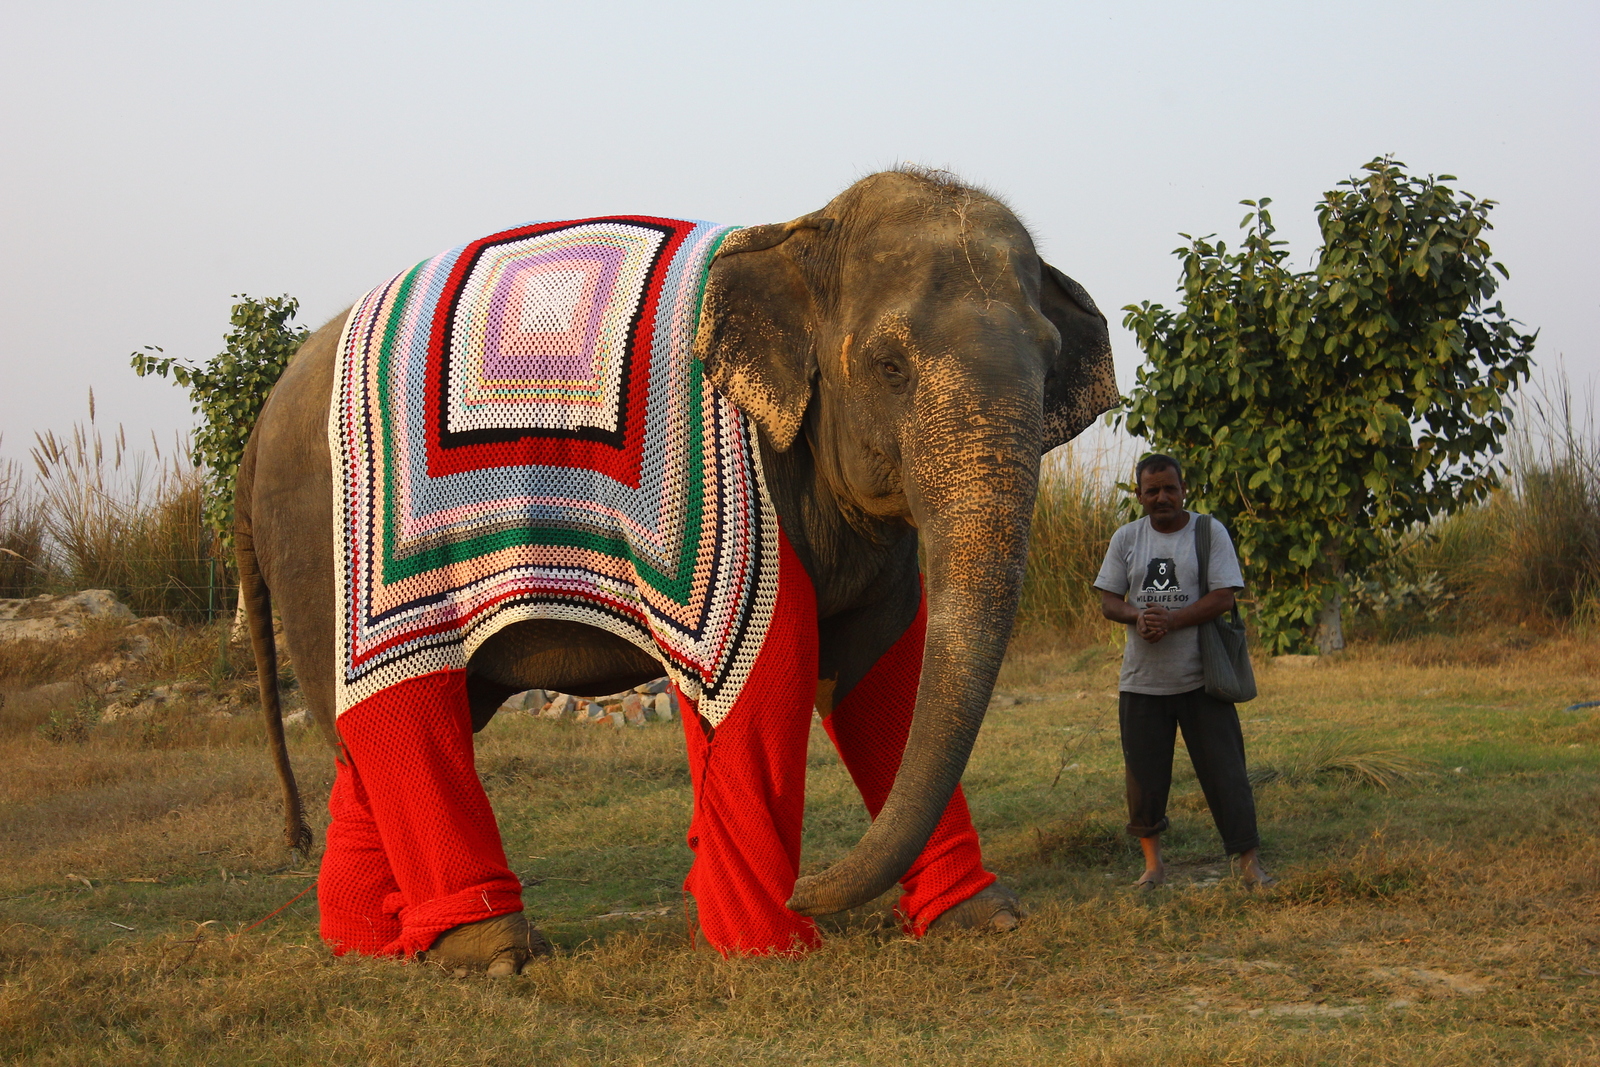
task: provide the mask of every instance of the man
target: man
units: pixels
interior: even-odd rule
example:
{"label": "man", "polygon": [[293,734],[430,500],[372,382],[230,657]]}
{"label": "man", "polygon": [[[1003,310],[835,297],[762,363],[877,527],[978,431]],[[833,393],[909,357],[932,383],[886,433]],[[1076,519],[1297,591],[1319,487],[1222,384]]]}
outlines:
{"label": "man", "polygon": [[1119,722],[1125,762],[1130,833],[1140,838],[1146,867],[1135,886],[1151,890],[1166,880],[1159,835],[1170,826],[1166,814],[1176,730],[1181,727],[1185,744],[1228,854],[1238,856],[1244,883],[1264,887],[1275,881],[1261,866],[1253,795],[1247,775],[1243,739],[1235,706],[1206,694],[1196,627],[1231,610],[1244,581],[1230,538],[1220,523],[1213,523],[1208,567],[1209,593],[1198,596],[1199,572],[1194,535],[1196,516],[1184,509],[1185,488],[1179,463],[1169,455],[1151,454],[1136,467],[1137,498],[1146,517],[1121,527],[1113,536],[1096,581],[1105,618],[1130,627],[1119,686]]}

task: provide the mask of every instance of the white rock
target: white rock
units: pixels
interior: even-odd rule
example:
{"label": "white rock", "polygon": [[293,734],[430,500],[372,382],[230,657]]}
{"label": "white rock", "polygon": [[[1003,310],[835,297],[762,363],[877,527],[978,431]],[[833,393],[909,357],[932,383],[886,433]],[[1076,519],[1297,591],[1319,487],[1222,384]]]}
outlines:
{"label": "white rock", "polygon": [[505,710],[512,711],[538,713],[547,705],[551,698],[544,689],[534,689],[511,695],[500,707]]}
{"label": "white rock", "polygon": [[670,692],[659,692],[653,698],[653,704],[654,712],[658,721],[667,722],[673,721],[677,718],[675,702]]}
{"label": "white rock", "polygon": [[604,714],[602,706],[586,699],[579,699],[575,718],[581,723],[590,723]]}
{"label": "white rock", "polygon": [[148,700],[158,706],[163,706],[175,703],[194,700],[207,694],[210,688],[203,683],[193,682],[179,682],[153,688],[149,693]]}
{"label": "white rock", "polygon": [[555,720],[572,718],[577,714],[578,704],[576,698],[566,694],[553,694],[551,699],[539,713],[540,717]]}
{"label": "white rock", "polygon": [[103,709],[100,716],[102,722],[109,723],[127,719],[138,719],[148,717],[158,706],[154,704],[147,701],[131,705],[125,704],[112,704]]}

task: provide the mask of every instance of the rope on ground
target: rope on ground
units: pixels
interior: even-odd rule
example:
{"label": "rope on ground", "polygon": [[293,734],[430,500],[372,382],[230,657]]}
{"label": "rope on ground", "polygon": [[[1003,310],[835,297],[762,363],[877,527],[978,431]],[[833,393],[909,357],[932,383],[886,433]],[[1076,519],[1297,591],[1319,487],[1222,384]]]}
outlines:
{"label": "rope on ground", "polygon": [[316,887],[318,881],[314,880],[293,897],[265,916],[231,935],[230,939],[238,937],[271,919],[295,903]]}

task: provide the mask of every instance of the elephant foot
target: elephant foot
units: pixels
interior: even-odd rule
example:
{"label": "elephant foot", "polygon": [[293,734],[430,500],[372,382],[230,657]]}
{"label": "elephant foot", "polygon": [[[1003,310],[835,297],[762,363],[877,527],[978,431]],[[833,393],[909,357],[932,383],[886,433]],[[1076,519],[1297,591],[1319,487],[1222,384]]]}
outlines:
{"label": "elephant foot", "polygon": [[1016,928],[1027,915],[1027,910],[1015,892],[1000,883],[996,882],[946,911],[931,923],[927,930],[927,934],[946,934],[962,931],[984,931],[1005,932]]}
{"label": "elephant foot", "polygon": [[523,913],[516,912],[456,927],[442,934],[426,952],[418,953],[418,960],[439,965],[460,978],[472,973],[483,973],[490,977],[508,977],[520,974],[530,958],[552,954],[551,947],[538,930],[528,923]]}

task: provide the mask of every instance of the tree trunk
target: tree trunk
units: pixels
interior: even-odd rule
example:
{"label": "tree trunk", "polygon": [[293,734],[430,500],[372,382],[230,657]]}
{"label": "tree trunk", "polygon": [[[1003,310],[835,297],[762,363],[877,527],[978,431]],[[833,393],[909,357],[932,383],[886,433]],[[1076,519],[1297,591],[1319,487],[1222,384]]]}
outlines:
{"label": "tree trunk", "polygon": [[1315,640],[1319,654],[1326,655],[1344,650],[1345,644],[1342,629],[1342,596],[1335,590],[1324,603],[1317,616]]}
{"label": "tree trunk", "polygon": [[[1341,651],[1346,648],[1342,628],[1342,596],[1337,585],[1332,585],[1317,616],[1314,638],[1319,654],[1327,655]],[[1337,552],[1329,551],[1325,558],[1327,569],[1334,582],[1341,582],[1346,570],[1344,557]]]}

